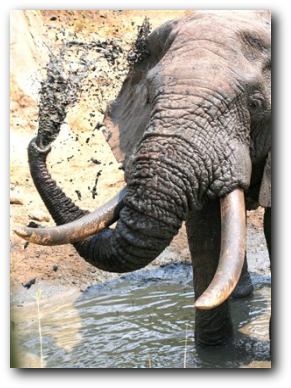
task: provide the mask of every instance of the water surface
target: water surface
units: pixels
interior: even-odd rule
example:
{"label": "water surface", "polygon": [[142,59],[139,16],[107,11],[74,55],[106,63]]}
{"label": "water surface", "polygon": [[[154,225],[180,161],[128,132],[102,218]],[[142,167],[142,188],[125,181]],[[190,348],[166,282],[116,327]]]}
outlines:
{"label": "water surface", "polygon": [[[232,368],[245,367],[252,363],[261,367],[270,367],[270,349],[268,335],[270,308],[270,277],[265,275],[252,275],[255,291],[253,296],[242,300],[234,300],[232,304],[233,316],[237,332],[234,344],[224,348],[199,349],[195,347],[194,334],[195,311],[193,307],[194,300],[191,264],[182,263],[172,264],[160,268],[147,271],[143,270],[103,284],[90,287],[87,291],[77,296],[61,296],[52,300],[41,300],[41,324],[43,344],[44,364],[46,368],[181,368]],[[38,368],[40,364],[40,347],[36,303],[18,307],[13,315],[15,333],[18,339],[19,353],[23,360],[23,366]]]}

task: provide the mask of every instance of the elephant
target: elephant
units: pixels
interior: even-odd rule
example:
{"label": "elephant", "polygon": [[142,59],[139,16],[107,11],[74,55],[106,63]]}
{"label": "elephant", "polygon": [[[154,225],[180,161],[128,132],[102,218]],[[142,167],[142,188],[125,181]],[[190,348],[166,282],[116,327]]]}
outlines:
{"label": "elephant", "polygon": [[[195,304],[195,339],[197,346],[223,346],[233,342],[235,332],[231,316],[230,298],[240,279],[248,277],[245,258],[246,244],[246,210],[264,207],[264,231],[271,261],[271,18],[270,11],[194,11],[185,17],[169,21],[149,34],[147,42],[147,54],[131,67],[116,99],[108,105],[104,120],[104,134],[117,160],[123,164],[126,187],[104,206],[89,214],[77,206],[57,185],[48,171],[46,159],[52,147],[40,132],[28,145],[28,154],[31,176],[41,197],[57,226],[50,228],[16,228],[14,232],[28,241],[42,245],[73,244],[79,255],[94,266],[105,271],[123,273],[137,270],[149,264],[167,247],[185,222],[193,269]],[[116,221],[114,228],[110,227]]]}

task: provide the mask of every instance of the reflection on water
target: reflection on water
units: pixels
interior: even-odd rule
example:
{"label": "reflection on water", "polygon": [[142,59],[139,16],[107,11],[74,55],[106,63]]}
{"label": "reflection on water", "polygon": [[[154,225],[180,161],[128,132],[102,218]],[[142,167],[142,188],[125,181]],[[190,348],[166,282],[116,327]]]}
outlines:
{"label": "reflection on water", "polygon": [[[51,301],[43,300],[41,304],[42,320],[43,352],[46,357],[44,365],[48,368],[149,368],[183,368],[185,352],[187,368],[236,368],[257,362],[264,367],[266,361],[270,361],[268,333],[270,310],[270,276],[253,276],[255,292],[251,298],[233,301],[233,317],[238,330],[234,345],[224,348],[199,349],[195,347],[194,336],[194,327],[195,315],[191,264],[173,264],[154,270],[140,271],[110,282],[92,287],[76,298],[69,297]],[[36,306],[30,305],[18,308],[12,318],[15,322],[15,331],[19,345],[19,353],[23,360],[23,367],[39,367],[39,339]],[[185,346],[187,333],[187,346]]]}

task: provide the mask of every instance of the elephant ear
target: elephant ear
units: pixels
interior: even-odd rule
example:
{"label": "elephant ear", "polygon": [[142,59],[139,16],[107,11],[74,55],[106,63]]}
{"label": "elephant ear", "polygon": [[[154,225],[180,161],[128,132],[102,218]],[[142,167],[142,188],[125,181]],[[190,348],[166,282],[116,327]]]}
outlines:
{"label": "elephant ear", "polygon": [[155,30],[149,37],[146,49],[150,54],[140,62],[136,63],[131,69],[125,80],[118,96],[114,101],[110,103],[105,114],[104,122],[105,128],[103,132],[118,162],[126,163],[142,136],[146,128],[150,118],[152,107],[148,100],[147,79],[148,72],[156,66],[169,49],[176,36],[175,27],[178,22],[178,18],[166,23],[161,27]]}
{"label": "elephant ear", "polygon": [[259,198],[259,204],[264,207],[271,207],[271,150],[270,150],[265,164],[263,176],[260,189]]}

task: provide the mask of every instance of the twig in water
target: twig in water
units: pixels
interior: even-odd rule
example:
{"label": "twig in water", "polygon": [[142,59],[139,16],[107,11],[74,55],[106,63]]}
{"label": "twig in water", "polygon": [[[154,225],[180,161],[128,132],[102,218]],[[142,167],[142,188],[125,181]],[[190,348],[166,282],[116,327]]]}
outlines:
{"label": "twig in water", "polygon": [[44,358],[43,356],[42,339],[41,323],[41,319],[40,308],[39,301],[41,297],[41,292],[40,288],[37,292],[35,297],[37,305],[38,315],[38,328],[39,332],[40,350],[40,367],[43,368],[43,362]]}
{"label": "twig in water", "polygon": [[148,354],[148,358],[149,368],[152,368],[151,360],[150,355],[151,354]]}
{"label": "twig in water", "polygon": [[184,356],[184,368],[187,368],[186,364],[187,352],[187,338],[188,332],[187,330],[189,325],[187,323],[186,326],[186,330],[185,341]]}

